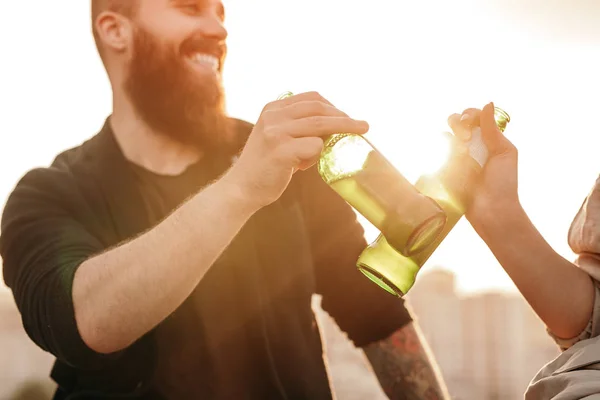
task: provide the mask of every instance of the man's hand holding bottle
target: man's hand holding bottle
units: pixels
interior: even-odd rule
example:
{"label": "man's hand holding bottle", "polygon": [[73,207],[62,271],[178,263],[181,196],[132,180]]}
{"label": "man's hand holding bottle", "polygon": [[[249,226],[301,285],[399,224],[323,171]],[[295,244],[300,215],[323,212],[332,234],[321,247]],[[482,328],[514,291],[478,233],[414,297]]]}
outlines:
{"label": "man's hand holding bottle", "polygon": [[259,208],[268,205],[279,198],[289,183],[295,170],[309,168],[317,161],[323,146],[323,138],[339,132],[359,134],[365,134],[369,128],[367,122],[353,119],[338,109],[316,92],[308,92],[277,100],[265,106],[238,160],[228,174],[228,182],[233,182],[240,191]]}

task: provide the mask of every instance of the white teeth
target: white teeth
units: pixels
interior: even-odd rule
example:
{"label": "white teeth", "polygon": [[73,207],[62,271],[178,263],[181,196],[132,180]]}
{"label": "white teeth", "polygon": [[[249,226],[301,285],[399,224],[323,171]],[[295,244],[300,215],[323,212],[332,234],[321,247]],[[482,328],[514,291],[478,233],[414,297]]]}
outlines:
{"label": "white teeth", "polygon": [[219,66],[219,62],[218,58],[212,55],[200,53],[195,53],[195,54],[191,56],[191,60],[197,63],[208,64],[211,66],[214,71],[217,71]]}

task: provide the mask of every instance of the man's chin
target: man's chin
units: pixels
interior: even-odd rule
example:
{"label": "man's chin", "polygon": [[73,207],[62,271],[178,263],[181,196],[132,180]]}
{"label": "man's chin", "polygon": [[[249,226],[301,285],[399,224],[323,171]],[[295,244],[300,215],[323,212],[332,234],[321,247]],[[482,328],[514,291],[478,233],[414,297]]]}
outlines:
{"label": "man's chin", "polygon": [[218,115],[208,116],[201,121],[195,121],[187,126],[186,134],[181,135],[184,131],[179,132],[179,137],[174,137],[183,143],[198,148],[199,150],[213,152],[217,153],[230,147],[232,138],[229,129],[228,121],[225,115]]}
{"label": "man's chin", "polygon": [[220,80],[216,80],[210,81],[206,79],[198,80],[200,79],[189,79],[187,86],[184,90],[189,95],[184,97],[189,99],[192,104],[196,103],[196,106],[190,108],[199,109],[208,112],[217,112],[223,109],[223,105],[222,104],[224,96]]}

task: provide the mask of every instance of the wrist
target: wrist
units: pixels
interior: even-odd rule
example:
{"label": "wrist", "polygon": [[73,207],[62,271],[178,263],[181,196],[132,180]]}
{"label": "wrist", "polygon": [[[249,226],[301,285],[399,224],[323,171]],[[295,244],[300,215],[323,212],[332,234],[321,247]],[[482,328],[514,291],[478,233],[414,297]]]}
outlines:
{"label": "wrist", "polygon": [[485,241],[497,239],[506,240],[512,237],[519,237],[521,233],[525,232],[532,224],[527,215],[520,202],[516,201],[487,208],[483,217],[478,219],[477,230],[480,235]]}
{"label": "wrist", "polygon": [[219,191],[220,195],[226,203],[231,205],[232,208],[242,213],[251,215],[258,211],[262,206],[258,200],[254,198],[251,191],[246,184],[243,179],[239,177],[230,170],[220,179],[214,184]]}

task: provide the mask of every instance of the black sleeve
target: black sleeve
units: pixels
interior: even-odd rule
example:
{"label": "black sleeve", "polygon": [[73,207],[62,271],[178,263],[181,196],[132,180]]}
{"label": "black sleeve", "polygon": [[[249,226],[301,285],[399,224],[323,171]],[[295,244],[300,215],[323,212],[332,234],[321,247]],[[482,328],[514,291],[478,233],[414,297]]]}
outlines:
{"label": "black sleeve", "polygon": [[[72,298],[72,286],[75,273],[80,264],[94,254],[103,251],[103,246],[73,215],[73,203],[77,204],[77,190],[69,174],[49,169],[32,170],[23,177],[9,197],[2,216],[0,243],[0,254],[3,260],[3,270],[5,283],[11,288],[27,334],[41,348],[51,353],[64,363],[81,368],[96,368],[119,355],[102,355],[93,351],[85,345],[77,329]],[[80,201],[80,208],[85,205]]]}
{"label": "black sleeve", "polygon": [[356,262],[360,254],[367,244],[364,238],[364,231],[357,219],[353,209],[321,179],[315,167],[302,173],[302,194],[304,209],[310,236],[315,268],[317,292],[322,295],[322,306],[335,320],[341,329],[346,332],[357,347],[362,347],[370,343],[384,339],[397,330],[409,323],[412,319],[403,300],[389,294],[365,277],[356,267]]}

